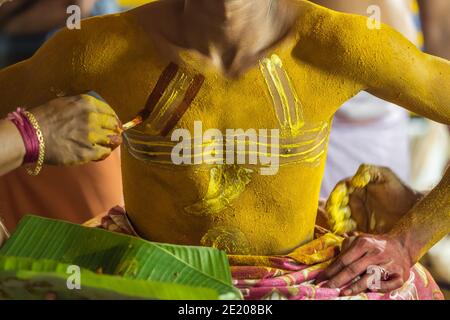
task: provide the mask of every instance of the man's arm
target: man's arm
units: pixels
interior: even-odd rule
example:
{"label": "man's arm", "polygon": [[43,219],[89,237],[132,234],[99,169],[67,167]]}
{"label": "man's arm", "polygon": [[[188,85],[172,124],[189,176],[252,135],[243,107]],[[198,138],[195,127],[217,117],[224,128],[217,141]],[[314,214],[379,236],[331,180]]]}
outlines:
{"label": "man's arm", "polygon": [[[421,200],[405,215],[398,221],[390,231],[384,234],[376,235],[363,234],[355,238],[351,238],[343,247],[341,254],[323,274],[319,282],[326,279],[330,279],[326,286],[334,288],[340,288],[360,276],[362,277],[353,283],[341,293],[345,295],[357,294],[368,289],[371,283],[372,275],[367,272],[371,266],[379,266],[386,271],[389,277],[381,282],[379,288],[371,288],[383,292],[392,291],[402,286],[409,279],[411,267],[435,244],[450,232],[450,169],[448,169],[440,184]],[[369,172],[368,180],[375,181],[380,178],[378,169],[374,167]]]}
{"label": "man's arm", "polygon": [[[310,34],[323,48],[328,49],[327,55],[319,54],[309,56],[310,62],[327,71],[335,73],[361,84],[362,88],[385,100],[398,104],[409,110],[440,122],[450,124],[450,65],[449,61],[422,53],[416,47],[397,32],[385,25],[378,29],[370,29],[367,18],[359,16],[331,12],[324,19],[320,19],[312,29],[314,32]],[[370,265],[381,265],[390,275],[388,281],[383,281],[379,290],[385,292],[399,288],[408,279],[412,265],[436,242],[449,232],[450,222],[449,206],[450,186],[450,173],[447,173],[441,183],[401,220],[389,233],[381,235],[363,235],[358,237],[351,243],[328,269],[322,277],[330,279],[327,286],[340,288],[359,276],[363,277],[341,293],[345,295],[355,294],[367,290],[369,274],[365,274]]]}
{"label": "man's arm", "polygon": [[21,166],[26,152],[24,143],[20,133],[12,122],[7,120],[0,120],[0,176],[1,176]]}
{"label": "man's arm", "polygon": [[400,235],[404,238],[404,243],[410,247],[411,261],[417,261],[433,246],[450,232],[450,168],[448,168],[440,183],[407,214],[399,221],[390,233],[394,235]]}
{"label": "man's arm", "polygon": [[[356,62],[346,61],[350,69],[361,71],[352,75],[366,86],[368,91],[383,99],[391,101],[417,113],[442,123],[450,124],[450,62],[446,60],[423,53],[397,32],[384,24],[380,30],[368,30],[365,18],[354,17],[353,25],[347,29],[352,30],[357,36],[356,43],[345,59],[351,59]],[[450,171],[448,171],[439,185],[430,193],[395,226],[392,234],[406,236],[405,242],[410,246],[413,262],[417,261],[428,249],[447,234],[450,230]],[[350,32],[346,31],[345,41],[349,41]],[[352,46],[347,42],[346,46]]]}
{"label": "man's arm", "polygon": [[388,26],[383,24],[380,29],[369,29],[367,22],[367,18],[342,14],[335,20],[339,25],[346,26],[341,28],[337,58],[343,73],[361,83],[367,91],[381,98],[399,105],[413,112],[442,123],[450,124],[450,62],[446,60],[423,53],[399,33]]}
{"label": "man's arm", "polygon": [[58,97],[75,95],[84,93],[89,91],[84,60],[83,48],[86,44],[82,43],[82,31],[75,30],[71,31],[66,29],[59,32],[45,44],[32,58],[7,68],[0,71],[0,118],[5,116],[9,112],[18,107],[23,107],[32,108]]}

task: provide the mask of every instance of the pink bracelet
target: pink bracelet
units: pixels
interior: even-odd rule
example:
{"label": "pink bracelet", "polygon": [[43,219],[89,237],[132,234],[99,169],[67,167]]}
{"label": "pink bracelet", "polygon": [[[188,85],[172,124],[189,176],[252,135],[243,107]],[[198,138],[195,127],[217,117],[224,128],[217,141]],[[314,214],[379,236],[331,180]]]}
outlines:
{"label": "pink bracelet", "polygon": [[26,152],[23,161],[24,164],[28,164],[37,162],[39,155],[39,142],[38,137],[36,131],[28,118],[25,114],[25,109],[21,108],[17,108],[17,110],[8,114],[7,119],[14,123],[17,128],[22,136],[25,147]]}

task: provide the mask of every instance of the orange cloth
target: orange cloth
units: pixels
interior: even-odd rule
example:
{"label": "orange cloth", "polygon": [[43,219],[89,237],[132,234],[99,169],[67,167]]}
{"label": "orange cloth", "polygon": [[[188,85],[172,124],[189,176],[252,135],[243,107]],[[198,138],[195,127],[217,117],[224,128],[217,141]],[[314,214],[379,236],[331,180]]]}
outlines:
{"label": "orange cloth", "polygon": [[108,211],[111,207],[124,204],[123,197],[120,164],[120,153],[117,149],[109,158],[101,162],[71,167],[45,167],[38,177],[28,176],[22,167],[0,178],[0,216],[4,218],[5,225],[9,231],[13,231],[19,220],[26,214],[33,214],[55,219],[65,220],[75,223],[82,223],[103,212]]}

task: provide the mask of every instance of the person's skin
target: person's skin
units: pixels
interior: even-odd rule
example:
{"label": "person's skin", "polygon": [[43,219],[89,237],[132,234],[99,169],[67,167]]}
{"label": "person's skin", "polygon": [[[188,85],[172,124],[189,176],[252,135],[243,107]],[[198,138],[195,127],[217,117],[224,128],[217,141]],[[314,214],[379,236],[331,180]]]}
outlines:
{"label": "person's skin", "polygon": [[[234,0],[172,0],[150,4],[117,16],[85,21],[80,31],[72,32],[66,30],[58,34],[31,59],[0,72],[0,113],[7,112],[13,103],[33,106],[49,99],[59,92],[71,95],[92,90],[98,92],[116,111],[123,122],[132,119],[142,107],[164,67],[171,61],[204,72],[209,90],[202,90],[176,127],[192,129],[194,120],[202,120],[206,128],[272,128],[278,125],[272,113],[260,110],[267,102],[265,94],[253,84],[262,82],[257,61],[274,50],[274,45],[289,43],[286,39],[299,39],[292,47],[285,48],[282,58],[302,101],[305,121],[311,122],[328,121],[342,104],[362,90],[440,122],[450,123],[449,105],[450,65],[448,61],[424,54],[398,33],[385,25],[379,30],[368,30],[366,18],[334,12],[304,1]],[[248,241],[250,254],[267,255],[284,254],[312,239],[324,160],[317,166],[296,165],[281,167],[277,175],[269,178],[256,175],[238,201],[222,212],[219,220],[212,216],[190,216],[183,211],[185,206],[201,199],[209,181],[209,175],[200,174],[191,169],[179,170],[149,165],[123,153],[123,166],[125,202],[129,217],[140,234],[149,240],[172,243],[198,245],[209,230],[223,227],[239,229]],[[376,256],[382,264],[387,257],[404,270],[417,260],[423,249],[414,245],[410,232],[415,229],[405,228],[404,224],[383,238],[382,254]],[[431,219],[443,220],[440,213],[430,210]],[[31,74],[39,79],[32,83],[24,81]],[[432,206],[435,198],[427,198],[422,201]],[[42,63],[50,55],[54,58],[49,63]],[[436,235],[446,228],[442,223]],[[445,185],[439,185],[438,192],[445,190]],[[285,38],[289,31],[295,32],[291,37]],[[16,96],[22,97],[21,101],[13,101]],[[199,102],[207,101],[207,107]],[[233,89],[223,92],[224,87]]]}
{"label": "person's skin", "polygon": [[[109,156],[113,150],[121,144],[121,126],[113,110],[106,104],[94,98],[87,96],[77,96],[65,98],[58,98],[29,111],[36,117],[41,128],[46,146],[45,159],[44,163],[50,165],[78,165],[93,161],[99,161]],[[25,148],[22,137],[14,124],[10,120],[0,120],[0,176],[9,172],[21,166],[25,153]]]}
{"label": "person's skin", "polygon": [[[22,35],[49,32],[51,30],[63,27],[68,17],[67,8],[71,5],[78,5],[81,10],[82,17],[87,17],[98,0],[39,0],[28,10],[18,15],[6,24],[2,29],[2,33],[13,35]],[[23,0],[16,0],[12,1],[3,1],[3,6],[0,11],[0,20],[17,7],[20,6]],[[2,5],[2,1],[0,1],[0,6]],[[44,15],[45,19],[42,18]]]}
{"label": "person's skin", "polygon": [[[343,180],[337,184],[326,203],[322,204],[321,219],[322,223],[327,223],[322,226],[339,234],[348,234],[354,231],[373,234],[381,234],[389,232],[398,222],[405,215],[424,197],[424,194],[414,191],[402,181],[391,169],[383,167],[368,165],[361,165],[355,175],[349,178]],[[368,177],[372,177],[372,180],[367,181]]]}
{"label": "person's skin", "polygon": [[421,13],[421,17],[425,39],[425,49],[430,53],[450,60],[450,20],[448,16],[450,13],[450,1],[446,0],[419,0],[419,4]]}
{"label": "person's skin", "polygon": [[[76,97],[58,98],[29,111],[36,117],[41,128],[46,146],[45,164],[62,166],[83,164],[92,161],[100,161],[109,156],[113,150],[121,144],[121,125],[114,112],[107,104],[89,96],[74,96]],[[26,150],[22,137],[16,126],[9,120],[0,119],[0,176],[22,166]],[[0,217],[0,247],[8,237],[8,233]]]}
{"label": "person's skin", "polygon": [[[374,233],[379,231],[383,234],[375,235],[365,234],[349,238],[343,246],[343,251],[339,257],[319,279],[319,282],[329,278],[328,287],[341,287],[359,275],[363,277],[348,288],[343,294],[355,294],[366,290],[369,282],[370,275],[364,275],[368,267],[372,265],[380,265],[391,273],[390,281],[382,281],[380,291],[385,292],[398,288],[409,278],[411,266],[416,262],[436,243],[450,232],[449,202],[450,198],[450,170],[448,169],[439,185],[425,196],[410,189],[405,185],[387,169],[371,166],[362,166],[356,176],[349,180],[343,182],[345,190],[341,192],[343,201],[338,201],[343,209],[351,207],[352,215],[358,222],[358,228]],[[371,227],[368,221],[374,215],[374,221]],[[342,182],[336,188],[343,188]]]}
{"label": "person's skin", "polygon": [[[336,216],[334,229],[344,232],[352,229],[356,226],[356,230],[373,234],[384,234],[396,227],[392,233],[399,233],[397,223],[418,201],[423,196],[413,191],[399,181],[397,177],[387,169],[367,166],[363,166],[353,178],[338,184],[328,200],[329,216]],[[329,278],[328,287],[341,287],[357,276],[363,274],[371,264],[388,264],[384,260],[388,255],[382,251],[390,249],[388,245],[383,247],[378,238],[367,235],[359,238],[352,237],[345,246],[342,255],[324,274],[321,280]],[[380,0],[376,1],[352,0],[345,1],[331,0],[315,0],[314,2],[336,10],[364,15],[370,5],[378,5],[381,10],[382,21],[394,27],[412,39],[417,36],[411,17],[408,13],[410,1],[390,1]],[[445,15],[445,7],[450,2],[442,3],[433,0],[422,4],[423,13],[427,18],[425,22],[425,36],[430,40],[428,44],[437,44],[437,36],[441,43],[437,48],[444,48],[448,43],[448,38],[444,39],[447,21],[438,18]],[[396,259],[400,266],[393,272],[393,280],[384,290],[399,286],[409,277],[409,267],[412,263],[407,259]],[[367,289],[367,279],[371,276],[367,275],[349,289],[354,295]],[[358,188],[364,180],[364,174],[373,177],[373,181],[361,188]],[[359,259],[363,254],[369,252],[365,259]],[[380,251],[380,258],[372,253]],[[444,223],[442,227],[448,229],[448,224]],[[435,50],[431,53],[437,54],[439,50]],[[353,246],[347,245],[355,240]],[[417,253],[413,261],[417,262]],[[349,265],[345,268],[342,264]]]}
{"label": "person's skin", "polygon": [[[310,0],[310,1],[334,10],[346,13],[358,14],[364,16],[371,16],[373,11],[368,12],[368,8],[374,5],[378,6],[380,10],[380,14],[381,22],[385,23],[401,33],[414,44],[418,45],[418,36],[419,32],[414,20],[414,16],[411,10],[411,0],[397,0],[395,1],[389,0],[315,0]],[[350,117],[343,112],[338,112],[335,117],[340,119],[338,120],[345,121],[350,124],[357,124],[362,125],[380,121],[379,117],[375,117],[372,119],[357,120]]]}
{"label": "person's skin", "polygon": [[22,138],[19,132],[13,123],[7,120],[0,120],[0,133],[2,138],[0,141],[0,176],[17,168],[22,164],[25,153],[25,147],[23,143]]}

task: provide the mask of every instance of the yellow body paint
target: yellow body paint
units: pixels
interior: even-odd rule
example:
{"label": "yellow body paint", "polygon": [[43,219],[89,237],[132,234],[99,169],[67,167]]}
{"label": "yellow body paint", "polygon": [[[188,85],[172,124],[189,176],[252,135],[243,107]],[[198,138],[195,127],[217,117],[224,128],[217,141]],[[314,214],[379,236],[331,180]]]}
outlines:
{"label": "yellow body paint", "polygon": [[210,179],[207,192],[203,198],[198,202],[185,208],[185,211],[191,214],[198,215],[204,215],[217,214],[221,212],[227,207],[232,205],[233,201],[239,198],[242,193],[250,182],[253,171],[236,165],[220,165],[210,169]]}
{"label": "yellow body paint", "polygon": [[[318,156],[313,166],[300,162],[282,166],[276,176],[254,175],[242,192],[217,214],[195,215],[184,210],[198,203],[208,206],[203,200],[210,194],[211,174],[203,165],[179,168],[140,161],[126,152],[122,153],[125,202],[129,216],[140,235],[152,241],[194,245],[219,245],[233,252],[257,255],[284,254],[313,239],[320,185],[324,167],[326,140],[325,136],[323,153]],[[366,18],[338,13],[303,1],[292,1],[293,10],[298,10],[299,16],[291,34],[266,56],[270,58],[274,53],[281,59],[283,68],[288,72],[290,83],[281,81],[283,89],[292,86],[296,95],[284,100],[284,107],[294,105],[296,98],[301,102],[303,115],[296,115],[288,121],[294,134],[302,121],[307,128],[322,123],[329,123],[337,109],[346,101],[363,89],[435,120],[450,123],[449,100],[450,78],[448,61],[425,55],[391,28],[384,26],[379,30],[367,30]],[[126,13],[89,19],[83,22],[81,30],[58,32],[32,59],[0,71],[0,110],[2,115],[18,106],[36,106],[64,92],[67,96],[95,90],[114,108],[123,122],[133,119],[142,108],[162,71],[170,62],[167,54],[160,54],[155,36],[144,31],[135,19],[138,9]],[[193,131],[194,121],[201,120],[204,128],[217,128],[223,132],[228,128],[278,128],[280,125],[266,81],[257,64],[237,79],[231,79],[224,76],[196,52],[181,49],[177,54],[181,68],[189,74],[203,73],[206,79],[200,92],[177,126]],[[277,70],[278,77],[284,75]]]}

